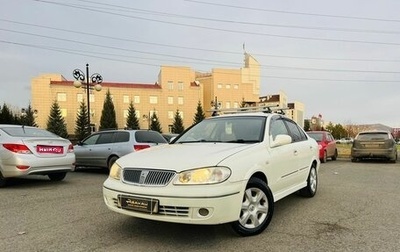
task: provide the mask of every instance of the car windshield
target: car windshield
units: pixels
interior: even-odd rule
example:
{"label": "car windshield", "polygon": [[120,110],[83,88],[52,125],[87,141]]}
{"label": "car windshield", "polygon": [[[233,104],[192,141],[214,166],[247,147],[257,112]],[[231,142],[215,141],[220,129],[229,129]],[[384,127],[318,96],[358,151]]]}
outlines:
{"label": "car windshield", "polygon": [[175,143],[211,142],[218,142],[241,143],[254,143],[261,142],[263,139],[266,117],[259,117],[255,116],[253,117],[248,116],[244,117],[215,117],[204,120],[191,128],[180,137]]}
{"label": "car windshield", "polygon": [[357,138],[357,140],[387,140],[388,138],[388,134],[386,133],[380,132],[382,133],[360,133]]}
{"label": "car windshield", "polygon": [[9,135],[15,137],[56,137],[58,136],[48,131],[42,129],[36,128],[25,127],[21,126],[22,127],[4,127],[1,129]]}
{"label": "car windshield", "polygon": [[319,142],[321,142],[323,138],[323,134],[321,133],[308,133],[309,136]]}

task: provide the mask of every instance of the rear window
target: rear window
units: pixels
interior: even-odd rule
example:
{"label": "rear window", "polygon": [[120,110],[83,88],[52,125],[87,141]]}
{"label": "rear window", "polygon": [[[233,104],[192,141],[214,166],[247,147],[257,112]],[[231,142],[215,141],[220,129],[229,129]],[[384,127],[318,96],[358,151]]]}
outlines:
{"label": "rear window", "polygon": [[3,131],[9,135],[15,137],[58,137],[58,136],[46,130],[41,129],[37,128],[28,128],[24,127],[20,126],[22,127],[6,127],[2,128]]}
{"label": "rear window", "polygon": [[317,141],[321,142],[323,138],[323,134],[321,133],[308,133],[309,136]]}
{"label": "rear window", "polygon": [[357,136],[356,140],[385,140],[389,139],[389,134],[385,133],[361,133]]}
{"label": "rear window", "polygon": [[136,133],[135,131],[135,136],[136,142],[141,143],[167,143],[166,139],[160,134],[161,133],[151,131],[137,131]]}

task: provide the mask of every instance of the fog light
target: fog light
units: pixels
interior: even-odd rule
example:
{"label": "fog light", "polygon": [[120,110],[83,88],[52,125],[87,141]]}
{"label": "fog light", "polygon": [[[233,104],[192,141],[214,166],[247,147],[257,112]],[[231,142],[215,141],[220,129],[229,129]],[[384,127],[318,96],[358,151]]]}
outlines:
{"label": "fog light", "polygon": [[203,217],[208,215],[209,214],[209,210],[205,208],[200,208],[198,211],[199,215],[203,216]]}

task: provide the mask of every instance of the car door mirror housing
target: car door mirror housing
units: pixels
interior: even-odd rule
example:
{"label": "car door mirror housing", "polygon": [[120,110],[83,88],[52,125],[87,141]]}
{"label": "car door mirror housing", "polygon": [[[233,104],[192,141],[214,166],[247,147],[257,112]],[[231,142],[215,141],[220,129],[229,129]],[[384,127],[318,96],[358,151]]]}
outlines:
{"label": "car door mirror housing", "polygon": [[272,148],[284,145],[289,144],[292,142],[292,137],[288,135],[282,134],[278,135],[277,135],[274,140],[272,140],[270,145],[271,147]]}

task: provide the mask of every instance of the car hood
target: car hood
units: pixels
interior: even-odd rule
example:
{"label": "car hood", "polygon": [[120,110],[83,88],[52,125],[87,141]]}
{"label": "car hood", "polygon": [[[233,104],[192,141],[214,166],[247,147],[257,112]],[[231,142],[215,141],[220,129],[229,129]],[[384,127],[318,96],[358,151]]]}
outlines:
{"label": "car hood", "polygon": [[145,168],[154,169],[152,168],[180,171],[198,167],[215,166],[228,157],[253,146],[257,144],[216,143],[187,143],[183,144],[176,144],[156,146],[143,150],[125,155],[117,160],[117,163],[124,168],[128,167],[135,168]]}

